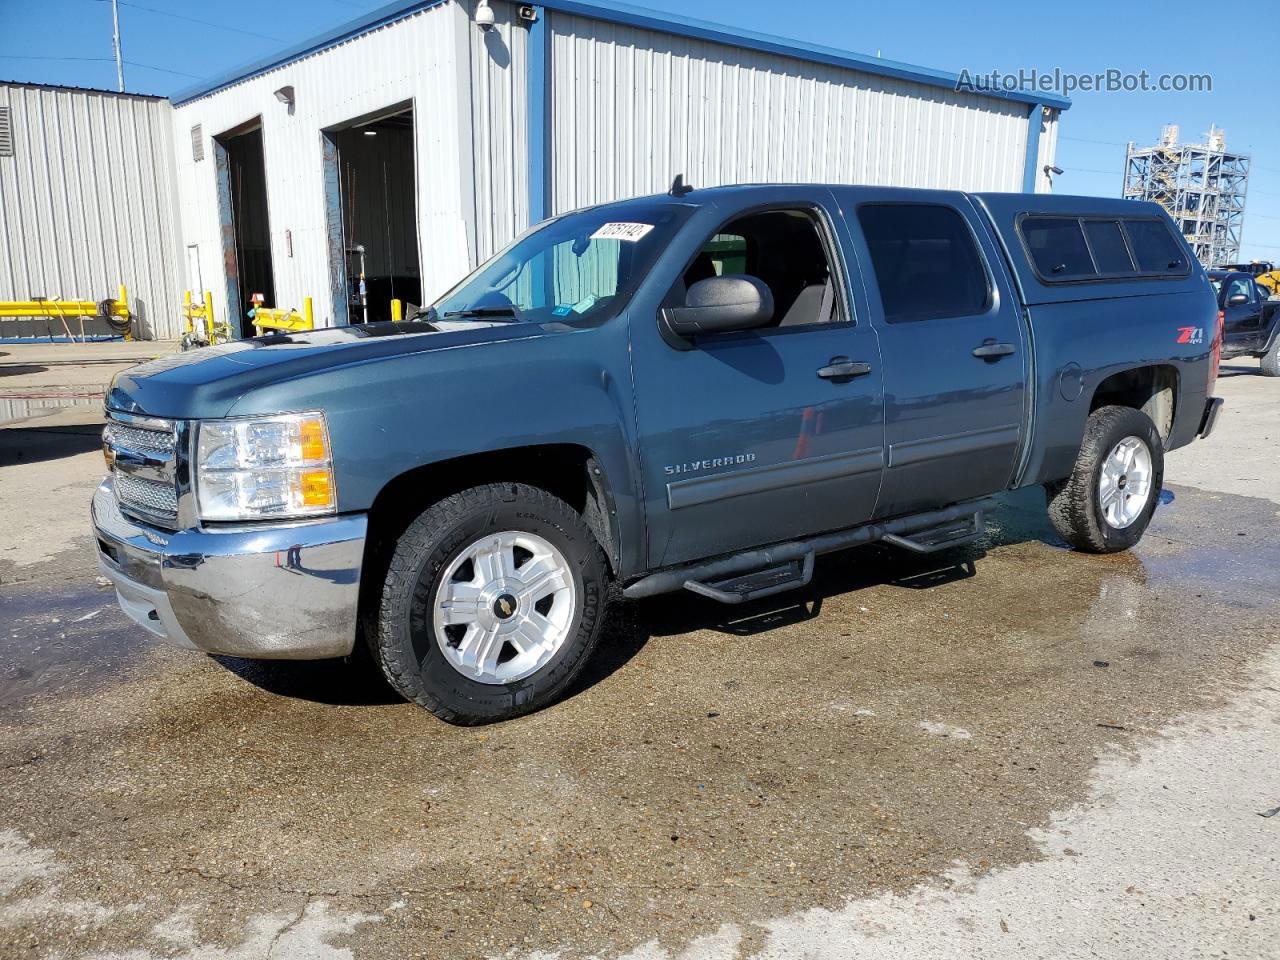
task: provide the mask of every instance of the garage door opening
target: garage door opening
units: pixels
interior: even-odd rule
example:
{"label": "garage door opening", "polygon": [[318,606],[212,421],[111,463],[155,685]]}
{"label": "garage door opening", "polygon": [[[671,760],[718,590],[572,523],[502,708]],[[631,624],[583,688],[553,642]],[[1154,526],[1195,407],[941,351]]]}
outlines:
{"label": "garage door opening", "polygon": [[220,218],[224,261],[227,279],[227,302],[238,310],[232,320],[237,330],[251,333],[246,314],[252,306],[251,297],[260,293],[266,306],[276,306],[276,297],[270,239],[263,137],[260,120],[214,138],[217,167]]}
{"label": "garage door opening", "polygon": [[334,278],[335,315],[353,323],[391,320],[391,299],[400,299],[407,306],[421,304],[421,279],[416,209],[416,176],[413,109],[406,107],[353,121],[325,132],[326,187],[330,229],[331,264]]}

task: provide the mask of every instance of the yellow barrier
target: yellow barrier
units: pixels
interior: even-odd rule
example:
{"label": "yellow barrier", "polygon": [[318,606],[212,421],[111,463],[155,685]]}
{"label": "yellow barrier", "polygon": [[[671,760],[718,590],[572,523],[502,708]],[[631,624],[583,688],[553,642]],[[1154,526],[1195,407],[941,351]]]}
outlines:
{"label": "yellow barrier", "polygon": [[[223,343],[231,341],[230,332],[226,324],[217,322],[213,309],[212,293],[207,290],[203,296],[203,303],[193,303],[192,291],[184,291],[184,300],[181,311],[186,323],[186,333],[192,345]],[[200,340],[196,330],[196,321],[201,324],[203,340]]]}
{"label": "yellow barrier", "polygon": [[403,301],[393,298],[390,302],[390,311],[391,321],[397,323],[402,322],[403,318]]}
{"label": "yellow barrier", "polygon": [[[83,318],[99,316],[98,302],[89,300],[60,300],[39,298],[26,301],[0,301],[0,318],[36,318],[59,319],[62,323],[68,339],[75,340],[66,321],[71,318],[80,318],[80,338],[85,339]],[[120,284],[118,292],[118,297],[110,302],[106,315],[127,321],[122,331],[125,339],[132,339],[126,285]]]}
{"label": "yellow barrier", "polygon": [[287,332],[306,331],[314,329],[314,321],[312,299],[308,296],[304,301],[304,309],[300,315],[296,309],[289,309],[256,307],[253,312],[252,322],[260,336],[264,330],[270,331]]}

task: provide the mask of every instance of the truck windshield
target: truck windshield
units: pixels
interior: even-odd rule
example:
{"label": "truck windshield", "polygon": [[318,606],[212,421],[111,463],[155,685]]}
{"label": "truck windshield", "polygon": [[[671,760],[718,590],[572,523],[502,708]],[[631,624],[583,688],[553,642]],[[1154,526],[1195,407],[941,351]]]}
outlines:
{"label": "truck windshield", "polygon": [[621,310],[651,266],[692,211],[692,206],[673,203],[630,204],[593,209],[547,221],[520,236],[433,305],[438,317],[494,321],[560,322],[593,326]]}

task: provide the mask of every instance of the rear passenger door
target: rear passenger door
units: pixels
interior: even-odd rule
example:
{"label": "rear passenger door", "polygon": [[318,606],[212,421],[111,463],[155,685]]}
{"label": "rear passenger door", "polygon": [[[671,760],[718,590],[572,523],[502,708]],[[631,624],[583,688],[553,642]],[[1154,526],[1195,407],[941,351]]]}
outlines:
{"label": "rear passenger door", "polygon": [[883,356],[887,468],[876,515],[885,518],[1001,491],[1011,482],[1026,420],[1028,350],[1021,310],[995,248],[966,198],[949,193],[916,191],[906,203],[901,191],[858,191],[842,211],[854,239]]}

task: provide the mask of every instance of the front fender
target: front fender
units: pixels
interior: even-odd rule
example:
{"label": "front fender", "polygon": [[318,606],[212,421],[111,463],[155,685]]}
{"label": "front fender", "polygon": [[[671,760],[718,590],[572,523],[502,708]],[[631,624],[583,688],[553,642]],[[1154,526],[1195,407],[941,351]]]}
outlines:
{"label": "front fender", "polygon": [[393,479],[412,469],[470,455],[545,444],[574,444],[590,450],[607,477],[616,510],[620,567],[625,574],[641,568],[642,525],[625,322],[618,320],[594,328],[554,330],[531,326],[529,335],[404,356],[386,357],[264,386],[235,403],[234,416],[289,410],[322,409],[327,417],[333,451],[339,511],[368,511],[381,490]]}

